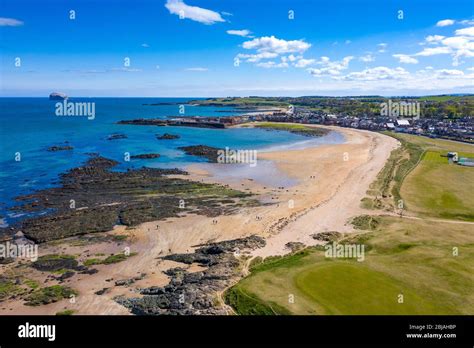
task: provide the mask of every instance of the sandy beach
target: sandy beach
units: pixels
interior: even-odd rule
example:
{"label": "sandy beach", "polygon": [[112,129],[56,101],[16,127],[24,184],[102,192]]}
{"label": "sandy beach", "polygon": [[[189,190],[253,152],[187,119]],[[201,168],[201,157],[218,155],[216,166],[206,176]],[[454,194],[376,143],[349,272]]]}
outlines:
{"label": "sandy beach", "polygon": [[[162,271],[178,265],[173,261],[163,261],[159,257],[169,254],[191,252],[199,244],[255,235],[263,236],[268,244],[263,248],[254,250],[251,255],[264,257],[291,252],[285,245],[289,242],[300,242],[310,246],[319,243],[310,235],[324,231],[351,232],[352,228],[348,223],[349,218],[363,213],[360,203],[370,184],[384,165],[392,150],[398,146],[398,142],[393,138],[377,133],[359,130],[325,127],[343,134],[346,141],[342,144],[334,144],[294,150],[258,152],[258,160],[265,164],[265,175],[280,176],[283,180],[268,180],[275,185],[267,185],[257,178],[233,176],[214,170],[211,164],[197,164],[187,168],[190,174],[187,179],[213,183],[217,182],[245,192],[251,192],[264,204],[257,207],[242,207],[237,214],[221,216],[216,218],[194,215],[190,215],[154,222],[145,223],[126,231],[124,226],[117,226],[110,234],[132,234],[131,238],[121,243],[99,243],[84,247],[63,244],[40,249],[42,255],[60,251],[69,254],[80,254],[79,261],[97,253],[121,252],[126,247],[139,254],[117,264],[97,266],[98,273],[86,276],[76,275],[68,280],[65,284],[78,290],[80,294],[72,304],[66,300],[38,307],[28,307],[16,302],[5,302],[0,310],[1,314],[53,314],[66,308],[75,310],[75,314],[128,314],[127,310],[112,299],[116,296],[139,296],[134,289],[139,287],[162,286],[168,282],[168,278]],[[135,282],[131,287],[113,286],[113,280],[135,277],[146,272],[145,278]],[[108,292],[98,296],[94,292],[104,288],[109,288]],[[189,265],[189,271],[200,270],[199,266]],[[259,170],[259,162],[254,170]]]}

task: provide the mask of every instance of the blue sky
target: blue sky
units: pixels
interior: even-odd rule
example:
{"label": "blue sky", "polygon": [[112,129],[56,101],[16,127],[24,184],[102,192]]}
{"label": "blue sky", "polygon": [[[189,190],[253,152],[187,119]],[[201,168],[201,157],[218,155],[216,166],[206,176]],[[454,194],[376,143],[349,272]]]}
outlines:
{"label": "blue sky", "polygon": [[[474,70],[474,6],[472,1],[404,0],[363,1],[339,0],[324,1],[292,0],[138,0],[130,1],[94,0],[45,0],[41,1],[3,0],[0,12],[1,96],[45,96],[56,90],[72,96],[189,96],[195,97],[263,95],[279,96],[318,95],[413,95],[473,92]],[[75,19],[70,18],[70,10],[75,11]]]}

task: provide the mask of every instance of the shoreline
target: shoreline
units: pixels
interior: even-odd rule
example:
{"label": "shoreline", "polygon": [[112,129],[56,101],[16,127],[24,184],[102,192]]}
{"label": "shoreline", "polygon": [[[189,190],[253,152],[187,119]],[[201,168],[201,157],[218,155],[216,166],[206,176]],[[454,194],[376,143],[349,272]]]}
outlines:
{"label": "shoreline", "polygon": [[[212,170],[207,171],[198,163],[187,168],[192,179],[202,180],[227,185],[235,189],[244,188],[257,192],[269,201],[282,206],[282,208],[268,210],[264,213],[274,217],[275,223],[264,227],[267,246],[253,251],[252,255],[264,257],[284,254],[292,251],[284,246],[289,242],[301,242],[308,246],[321,244],[310,236],[314,233],[331,231],[350,232],[354,229],[346,223],[349,218],[368,211],[360,208],[360,200],[365,197],[369,186],[383,167],[391,152],[399,143],[396,139],[382,134],[368,131],[328,126],[314,126],[344,133],[347,142],[340,144],[323,145],[301,149],[258,153],[262,160],[273,162],[281,173],[287,177],[299,181],[294,186],[276,189],[252,180],[244,179],[239,182],[214,176]],[[320,163],[308,165],[313,159]],[[348,160],[344,161],[344,153],[348,153]],[[293,203],[293,209],[288,206],[291,199]],[[312,231],[305,228],[312,225]],[[334,161],[338,156],[337,165]]]}
{"label": "shoreline", "polygon": [[[357,215],[361,210],[359,204],[370,184],[383,166],[391,151],[398,144],[395,139],[379,133],[334,127],[323,127],[345,133],[346,143],[325,145],[303,149],[258,153],[262,160],[273,162],[280,172],[297,181],[296,185],[288,187],[269,187],[253,180],[236,180],[231,182],[223,178],[217,178],[201,168],[191,167],[186,179],[207,183],[218,183],[241,191],[254,193],[263,204],[255,207],[243,207],[235,214],[210,217],[192,214],[144,223],[127,230],[125,226],[117,226],[108,234],[117,235],[127,233],[131,235],[130,241],[112,246],[101,243],[87,246],[89,254],[104,252],[116,252],[126,246],[139,255],[117,264],[97,266],[99,272],[85,277],[76,276],[68,280],[67,285],[79,290],[79,300],[74,305],[61,301],[39,307],[26,307],[17,301],[1,307],[13,307],[16,314],[52,314],[66,308],[75,310],[79,314],[128,314],[127,309],[113,300],[115,296],[136,297],[135,287],[164,286],[170,278],[161,272],[170,268],[184,265],[173,261],[165,261],[159,258],[170,254],[194,252],[196,245],[247,237],[255,235],[265,238],[267,245],[246,254],[251,257],[260,256],[282,255],[291,251],[285,246],[289,242],[302,242],[308,245],[318,244],[310,235],[314,233],[338,229],[342,232],[350,232],[351,228],[345,219]],[[112,286],[106,294],[96,296],[95,291],[111,285],[108,279],[121,279],[133,277],[141,273],[147,273],[146,277],[137,281],[130,287]],[[85,247],[61,246],[61,250],[68,254],[81,254]],[[59,248],[53,245],[42,250],[42,254],[52,253]],[[197,264],[186,266],[189,272],[200,268]],[[1,309],[0,313],[9,314],[9,310]],[[344,154],[348,154],[348,160],[344,160]]]}

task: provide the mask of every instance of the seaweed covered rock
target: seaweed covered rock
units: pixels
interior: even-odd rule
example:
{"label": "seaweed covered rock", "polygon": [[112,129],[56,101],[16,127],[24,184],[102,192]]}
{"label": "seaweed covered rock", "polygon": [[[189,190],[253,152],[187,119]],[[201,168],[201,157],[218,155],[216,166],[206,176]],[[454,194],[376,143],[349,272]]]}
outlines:
{"label": "seaweed covered rock", "polygon": [[[240,205],[236,198],[244,199],[250,195],[215,184],[209,184],[167,176],[171,175],[183,175],[188,174],[179,169],[140,168],[123,171],[110,170],[119,162],[99,156],[93,156],[82,166],[74,168],[60,176],[60,186],[37,191],[31,194],[15,198],[24,204],[11,208],[18,213],[35,213],[33,217],[26,219],[7,229],[0,229],[0,233],[8,239],[21,230],[26,237],[38,243],[89,233],[110,231],[116,224],[134,226],[144,222],[154,221],[177,216],[187,212],[209,216],[213,214],[232,214]],[[185,207],[180,205],[181,197],[187,197]],[[228,203],[229,194],[235,199]]]}
{"label": "seaweed covered rock", "polygon": [[134,159],[150,159],[159,158],[160,156],[160,154],[154,153],[148,153],[150,154],[146,154],[132,155],[131,158]]}
{"label": "seaweed covered rock", "polygon": [[209,266],[206,270],[191,273],[180,267],[173,268],[165,272],[171,278],[169,284],[163,287],[151,287],[140,290],[141,298],[116,297],[116,301],[129,309],[133,314],[142,315],[158,315],[162,314],[179,315],[195,315],[199,314],[210,315],[219,315],[226,314],[225,309],[219,306],[215,300],[216,292],[221,291],[230,285],[240,274],[239,268],[240,262],[235,255],[235,251],[241,251],[263,247],[266,243],[263,238],[256,236],[208,244],[196,249],[194,253],[186,254],[172,254],[162,258],[188,264],[196,262]]}
{"label": "seaweed covered rock", "polygon": [[48,255],[45,255],[38,258],[39,259],[30,265],[37,270],[42,271],[53,272],[61,270],[73,270],[78,268],[78,262],[73,256],[67,255],[61,255],[52,254]]}
{"label": "seaweed covered rock", "polygon": [[193,146],[188,146],[180,147],[177,149],[183,150],[187,155],[191,155],[206,158],[209,162],[216,163],[217,163],[218,155],[218,151],[223,149],[221,149],[204,145],[197,145]]}
{"label": "seaweed covered rock", "polygon": [[156,138],[160,140],[169,140],[178,139],[181,137],[178,135],[173,134],[165,133],[162,135],[157,135]]}

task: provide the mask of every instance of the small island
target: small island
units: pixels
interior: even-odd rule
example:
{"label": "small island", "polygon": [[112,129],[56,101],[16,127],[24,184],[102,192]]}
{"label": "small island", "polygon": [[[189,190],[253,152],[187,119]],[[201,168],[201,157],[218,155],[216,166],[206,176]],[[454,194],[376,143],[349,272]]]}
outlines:
{"label": "small island", "polygon": [[68,96],[66,94],[58,92],[54,92],[49,95],[49,100],[63,100],[68,99]]}
{"label": "small island", "polygon": [[157,139],[162,140],[169,140],[178,139],[181,137],[178,135],[173,134],[165,133],[164,134],[160,136],[161,135],[156,135]]}
{"label": "small island", "polygon": [[73,150],[73,147],[69,145],[65,145],[61,146],[50,146],[47,150],[51,152],[62,151]]}
{"label": "small island", "polygon": [[114,133],[116,134],[112,134],[107,137],[107,140],[111,140],[124,139],[128,138],[127,135],[119,133]]}
{"label": "small island", "polygon": [[183,151],[188,155],[190,155],[207,158],[209,162],[216,163],[217,163],[218,155],[218,151],[222,149],[204,145],[196,145],[194,146],[189,146],[179,147],[178,149],[182,150]]}
{"label": "small island", "polygon": [[159,158],[160,156],[160,154],[154,153],[148,153],[150,154],[146,154],[132,155],[131,158],[134,159],[150,159]]}

